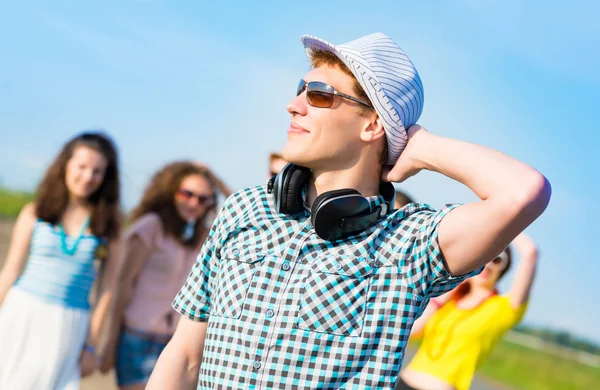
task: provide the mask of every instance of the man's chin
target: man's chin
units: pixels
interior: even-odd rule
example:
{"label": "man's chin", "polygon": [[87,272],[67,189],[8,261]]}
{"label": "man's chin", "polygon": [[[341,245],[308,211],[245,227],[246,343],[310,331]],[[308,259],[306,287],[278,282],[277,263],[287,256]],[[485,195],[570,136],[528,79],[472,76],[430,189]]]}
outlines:
{"label": "man's chin", "polygon": [[302,151],[284,147],[282,151],[282,155],[285,160],[293,164],[301,166],[309,166],[306,164],[310,164],[310,160],[306,158],[306,153]]}

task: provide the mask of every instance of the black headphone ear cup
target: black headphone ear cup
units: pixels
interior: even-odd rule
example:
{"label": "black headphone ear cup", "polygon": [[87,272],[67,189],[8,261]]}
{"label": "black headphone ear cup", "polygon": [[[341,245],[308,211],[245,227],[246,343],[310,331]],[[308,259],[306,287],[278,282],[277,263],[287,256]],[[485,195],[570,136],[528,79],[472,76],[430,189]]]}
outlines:
{"label": "black headphone ear cup", "polygon": [[318,213],[319,209],[323,203],[333,198],[341,196],[350,195],[360,195],[359,191],[352,189],[339,189],[325,192],[318,196],[313,203],[311,210],[313,221]]}
{"label": "black headphone ear cup", "polygon": [[284,212],[288,214],[294,214],[300,212],[303,207],[303,202],[301,193],[302,187],[307,181],[309,177],[309,170],[303,167],[294,166],[285,178],[281,194],[282,195],[281,204],[285,208]]}
{"label": "black headphone ear cup", "polygon": [[380,192],[384,199],[390,206],[393,210],[395,197],[396,192],[395,188],[393,184],[389,182],[381,182],[380,187]]}
{"label": "black headphone ear cup", "polygon": [[344,226],[343,221],[347,218],[351,218],[355,215],[360,215],[370,210],[369,202],[357,191],[353,189],[340,189],[323,193],[316,198],[311,209],[311,221],[316,233],[323,239],[329,241],[341,238],[345,236],[349,233],[348,228]]}

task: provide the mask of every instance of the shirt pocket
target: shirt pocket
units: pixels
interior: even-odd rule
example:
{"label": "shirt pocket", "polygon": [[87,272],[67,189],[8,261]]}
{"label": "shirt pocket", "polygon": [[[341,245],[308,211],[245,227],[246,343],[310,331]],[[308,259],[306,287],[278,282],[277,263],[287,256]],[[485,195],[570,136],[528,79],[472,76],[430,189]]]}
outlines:
{"label": "shirt pocket", "polygon": [[345,257],[321,257],[316,259],[302,289],[297,324],[298,328],[322,333],[349,336],[359,336],[362,331],[370,281],[372,273],[372,266],[367,258]]}
{"label": "shirt pocket", "polygon": [[248,292],[253,276],[265,257],[266,253],[250,250],[229,249],[224,251],[219,264],[219,268],[214,289],[214,301],[212,314],[217,316],[236,319],[240,317]]}

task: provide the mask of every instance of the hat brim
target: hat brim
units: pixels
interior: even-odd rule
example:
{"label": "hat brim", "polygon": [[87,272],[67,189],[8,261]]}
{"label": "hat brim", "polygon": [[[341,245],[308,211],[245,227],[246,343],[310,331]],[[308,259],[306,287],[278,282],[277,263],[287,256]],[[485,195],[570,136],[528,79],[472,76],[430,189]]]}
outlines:
{"label": "hat brim", "polygon": [[317,50],[321,50],[330,52],[336,55],[342,62],[348,66],[344,58],[334,45],[322,39],[315,36],[309,35],[303,35],[301,38],[301,42],[305,48],[308,56],[311,60],[313,58],[312,51]]}
{"label": "hat brim", "polygon": [[[346,66],[354,76],[365,92],[371,101],[372,100],[370,96],[368,96],[368,86],[364,84],[361,78],[356,73],[354,66],[348,63],[345,56],[336,48],[336,46],[324,40],[314,36],[308,35],[304,35],[301,37],[301,41],[305,48],[308,57],[312,60],[314,50],[320,50],[330,52],[336,55]],[[377,107],[373,106],[377,112]]]}

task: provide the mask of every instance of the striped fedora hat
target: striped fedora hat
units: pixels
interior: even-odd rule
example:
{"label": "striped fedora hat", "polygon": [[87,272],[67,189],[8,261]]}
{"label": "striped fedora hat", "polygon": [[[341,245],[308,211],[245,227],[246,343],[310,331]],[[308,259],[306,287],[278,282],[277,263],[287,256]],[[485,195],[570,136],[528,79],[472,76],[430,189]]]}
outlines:
{"label": "striped fedora hat", "polygon": [[424,93],[422,83],[417,71],[412,62],[399,46],[389,37],[381,33],[376,33],[339,45],[335,45],[313,36],[305,35],[300,38],[310,58],[314,50],[325,50],[333,53],[342,60],[355,76],[366,93],[383,122],[389,149],[388,164],[394,164],[406,146],[407,140],[406,129],[416,123],[422,112],[424,101]]}

